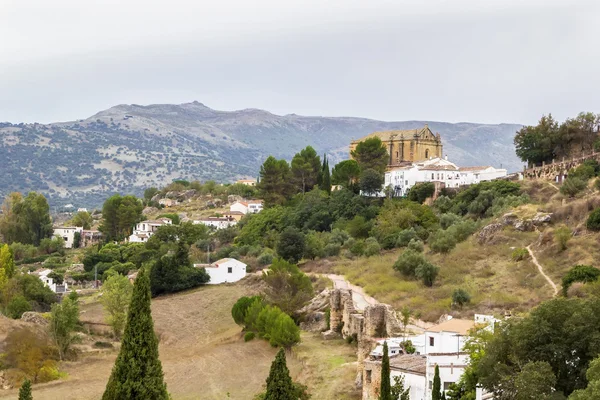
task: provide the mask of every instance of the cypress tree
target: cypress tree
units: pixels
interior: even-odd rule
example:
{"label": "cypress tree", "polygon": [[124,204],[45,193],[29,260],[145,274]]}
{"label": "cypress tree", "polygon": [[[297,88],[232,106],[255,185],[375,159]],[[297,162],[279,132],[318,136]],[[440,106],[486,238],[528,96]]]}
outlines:
{"label": "cypress tree", "polygon": [[441,392],[441,400],[446,400],[446,397],[444,392]]}
{"label": "cypress tree", "polygon": [[437,364],[435,367],[435,371],[433,383],[432,394],[432,400],[442,400],[441,386],[441,382],[439,372],[439,367]]}
{"label": "cypress tree", "polygon": [[105,391],[102,400],[167,400],[169,396],[163,378],[163,373],[158,351],[158,342],[154,329],[150,306],[151,299],[149,275],[143,267],[139,272],[135,282],[122,342],[121,349],[114,366]]}
{"label": "cypress tree", "polygon": [[19,395],[18,400],[33,400],[31,386],[31,382],[27,379],[26,378],[19,390]]}
{"label": "cypress tree", "polygon": [[321,170],[320,177],[319,185],[320,189],[326,191],[327,193],[331,193],[331,174],[328,162],[327,156],[328,155],[324,154],[324,159]]}
{"label": "cypress tree", "polygon": [[286,362],[284,349],[281,348],[271,366],[270,373],[266,381],[267,383],[267,388],[264,400],[292,400],[296,398],[295,395],[296,391],[287,367]]}
{"label": "cypress tree", "polygon": [[385,341],[383,345],[383,354],[381,368],[380,393],[379,400],[392,400],[391,390],[390,371],[389,357],[388,350],[387,341]]}

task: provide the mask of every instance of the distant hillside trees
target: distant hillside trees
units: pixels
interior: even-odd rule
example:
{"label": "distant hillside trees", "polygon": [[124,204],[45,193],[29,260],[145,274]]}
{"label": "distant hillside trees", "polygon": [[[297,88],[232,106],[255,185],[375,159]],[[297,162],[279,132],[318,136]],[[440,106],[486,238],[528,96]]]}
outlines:
{"label": "distant hillside trees", "polygon": [[87,230],[91,229],[91,227],[93,223],[93,219],[90,213],[86,211],[78,211],[69,222],[70,225],[77,227],[83,227],[83,229]]}
{"label": "distant hillside trees", "polygon": [[307,191],[311,190],[319,181],[322,166],[320,158],[312,146],[307,146],[307,147],[294,155],[291,164],[291,171],[295,187],[297,192],[305,193]]}
{"label": "distant hillside trees", "polygon": [[273,156],[269,156],[262,165],[260,171],[260,181],[258,185],[258,189],[264,201],[266,206],[270,206],[282,204],[291,196],[293,189],[291,182],[291,174],[289,165],[286,160],[276,160]]}
{"label": "distant hillside trees", "polygon": [[102,222],[99,229],[104,235],[106,242],[115,241],[120,241],[130,235],[135,224],[140,221],[142,216],[143,206],[142,202],[132,195],[123,196],[116,194],[107,199],[104,203],[102,211]]}
{"label": "distant hillside trees", "polygon": [[599,129],[600,125],[600,114],[582,112],[577,117],[568,119],[560,125],[551,115],[543,115],[536,126],[526,126],[517,131],[514,141],[517,156],[530,164],[538,165],[543,162],[550,163],[554,159],[559,160],[565,157],[572,157],[581,156],[584,152],[589,154],[593,151],[600,151]]}
{"label": "distant hillside trees", "polygon": [[53,232],[48,203],[44,196],[35,192],[31,192],[24,198],[20,193],[10,193],[5,200],[2,209],[3,213],[0,217],[0,233],[4,238],[7,243],[19,242],[25,244],[31,244],[38,246],[43,239],[51,237]]}

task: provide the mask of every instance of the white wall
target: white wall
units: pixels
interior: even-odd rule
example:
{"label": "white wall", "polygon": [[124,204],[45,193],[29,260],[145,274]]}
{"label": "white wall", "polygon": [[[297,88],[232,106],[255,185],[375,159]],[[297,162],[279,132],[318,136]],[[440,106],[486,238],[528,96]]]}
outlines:
{"label": "white wall", "polygon": [[214,265],[218,263],[218,267],[211,266],[205,268],[207,273],[210,275],[210,280],[207,284],[216,284],[237,282],[238,281],[246,276],[246,264],[234,259],[229,259],[228,261],[222,262],[217,261]]}
{"label": "white wall", "polygon": [[236,202],[230,206],[230,211],[236,211],[244,213],[242,214],[247,214],[248,212],[248,207],[247,207],[239,202]]}
{"label": "white wall", "polygon": [[392,370],[390,372],[391,384],[394,385],[394,376],[404,376],[404,382],[405,388],[408,387],[410,388],[409,394],[410,400],[425,400],[426,386],[426,379],[424,376],[410,373],[402,373],[398,371]]}
{"label": "white wall", "polygon": [[74,238],[75,232],[79,232],[81,234],[83,230],[83,227],[58,227],[60,228],[55,228],[53,232],[54,236],[62,237],[65,241],[65,248],[73,248]]}

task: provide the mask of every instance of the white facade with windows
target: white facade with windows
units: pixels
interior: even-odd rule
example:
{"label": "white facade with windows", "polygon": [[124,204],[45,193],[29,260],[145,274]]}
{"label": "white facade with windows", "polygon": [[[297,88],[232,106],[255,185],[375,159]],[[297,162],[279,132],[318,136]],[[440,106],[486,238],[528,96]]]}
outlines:
{"label": "white facade with windows", "polygon": [[146,220],[136,224],[132,235],[129,236],[128,241],[132,243],[143,243],[147,242],[149,238],[153,235],[158,228],[164,225],[171,225],[172,223],[171,219],[167,218],[161,218],[157,220]]}
{"label": "white facade with windows", "polygon": [[225,258],[210,264],[193,264],[196,268],[204,267],[210,278],[208,284],[216,284],[237,282],[238,281],[246,276],[246,264],[233,258]]}
{"label": "white facade with windows", "polygon": [[194,220],[192,224],[202,224],[212,228],[218,229],[222,229],[237,225],[237,221],[233,218],[227,217],[208,217],[200,220]]}
{"label": "white facade with windows", "polygon": [[248,201],[237,201],[230,206],[230,211],[235,212],[240,212],[244,214],[249,214],[261,212],[263,208],[263,200],[250,200]]}
{"label": "white facade with windows", "polygon": [[81,235],[83,231],[83,227],[55,227],[53,230],[53,236],[57,236],[63,238],[65,242],[65,248],[73,248],[75,233],[77,232]]}
{"label": "white facade with windows", "polygon": [[55,283],[53,278],[48,277],[53,271],[50,269],[41,269],[31,273],[37,276],[43,283],[46,286],[55,293],[66,293],[68,290],[68,286],[66,282],[62,284]]}

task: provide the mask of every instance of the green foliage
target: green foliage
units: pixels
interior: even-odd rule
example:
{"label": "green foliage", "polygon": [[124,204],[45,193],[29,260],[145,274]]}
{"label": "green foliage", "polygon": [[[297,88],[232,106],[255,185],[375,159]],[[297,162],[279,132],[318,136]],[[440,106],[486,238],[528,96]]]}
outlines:
{"label": "green foliage", "polygon": [[291,197],[293,190],[290,167],[286,160],[276,160],[273,156],[269,156],[262,165],[260,171],[260,181],[257,186],[260,194],[265,202],[265,206],[269,207],[275,205],[282,204]]}
{"label": "green foliage", "polygon": [[80,247],[81,245],[81,233],[79,232],[75,232],[74,235],[72,247],[76,249]]}
{"label": "green foliage", "polygon": [[406,353],[409,354],[414,354],[416,351],[416,349],[413,344],[411,340],[406,340],[402,342],[401,345]]}
{"label": "green foliage", "polygon": [[254,339],[255,337],[255,333],[253,332],[246,332],[244,335],[244,341],[247,342],[248,342]]}
{"label": "green foliage", "polygon": [[449,213],[452,208],[454,204],[451,198],[445,195],[441,195],[434,201],[433,206],[437,211],[441,214]]}
{"label": "green foliage", "polygon": [[25,379],[19,390],[19,395],[18,400],[33,400],[32,393],[31,385],[31,381],[29,379]]}
{"label": "green foliage", "polygon": [[586,224],[587,229],[591,230],[592,231],[600,231],[600,208],[598,208],[593,211],[590,214],[587,219]]}
{"label": "green foliage", "polygon": [[442,393],[441,390],[441,383],[439,371],[439,367],[436,363],[435,368],[432,391],[432,400],[441,400]]}
{"label": "green foliage", "polygon": [[321,232],[309,231],[305,238],[305,243],[304,258],[313,260],[318,257],[324,257],[324,249],[326,241],[325,235]]}
{"label": "green foliage", "polygon": [[31,311],[31,305],[27,299],[22,295],[18,295],[13,297],[7,305],[5,311],[5,315],[11,318],[16,319],[20,319],[23,313],[26,312]]}
{"label": "green foliage", "polygon": [[462,221],[462,219],[459,215],[451,213],[443,213],[445,214],[440,215],[440,224],[441,228],[445,230],[449,228],[449,227]]}
{"label": "green foliage", "polygon": [[149,276],[143,267],[139,272],[135,282],[121,348],[102,398],[103,400],[142,399],[169,400],[169,396],[163,378],[162,366],[158,355],[158,342],[154,329],[150,306],[151,298]]}
{"label": "green foliage", "polygon": [[556,378],[550,365],[544,361],[538,361],[536,362],[529,362],[523,366],[522,370],[515,377],[514,384],[515,400],[528,400],[533,399],[550,400],[556,384]]}
{"label": "green foliage", "polygon": [[405,387],[404,376],[400,376],[396,375],[394,378],[394,383],[391,388],[391,400],[410,400],[410,387]]}
{"label": "green foliage", "polygon": [[383,348],[383,354],[381,368],[380,388],[379,395],[379,400],[393,400],[391,392],[390,368],[387,341],[384,341]]}
{"label": "green foliage", "polygon": [[373,169],[383,175],[388,163],[389,157],[385,148],[380,138],[375,137],[364,140],[358,143],[355,149],[351,153],[352,158],[355,159],[362,171],[369,169]]}
{"label": "green foliage", "polygon": [[232,308],[232,316],[236,324],[241,325],[245,324],[245,319],[247,311],[251,304],[258,300],[258,301],[262,300],[260,296],[256,296],[248,297],[244,296],[237,301]]}
{"label": "green foliage", "polygon": [[194,268],[189,260],[187,245],[183,241],[179,241],[176,253],[173,255],[166,255],[161,257],[155,261],[150,271],[151,289],[152,297],[157,296],[162,294],[173,293],[193,288],[208,282],[210,277],[204,268]]}
{"label": "green foliage", "polygon": [[104,307],[107,313],[107,322],[112,327],[115,337],[120,338],[126,323],[127,317],[127,311],[131,298],[133,287],[126,276],[117,274],[113,274],[105,280],[102,286],[102,295],[100,301]]}
{"label": "green foliage", "polygon": [[274,257],[274,254],[270,251],[264,251],[257,259],[258,264],[262,266],[270,265],[273,261]]}
{"label": "green foliage", "polygon": [[241,245],[250,245],[261,244],[265,246],[274,246],[277,237],[273,238],[273,232],[280,232],[284,226],[284,219],[288,211],[285,207],[278,206],[265,209],[259,213],[246,216],[240,223],[240,233],[234,243]]}
{"label": "green foliage", "polygon": [[459,289],[455,289],[452,295],[452,301],[453,305],[455,305],[461,308],[466,304],[470,303],[471,299],[471,297],[468,292],[461,288],[457,288]]}
{"label": "green foliage", "polygon": [[65,242],[63,238],[58,236],[56,236],[51,239],[49,238],[45,238],[41,240],[38,249],[40,253],[45,254],[49,254],[58,253],[63,254],[65,247]]}
{"label": "green foliage", "polygon": [[309,277],[299,270],[298,266],[282,259],[275,259],[269,270],[263,272],[263,279],[267,286],[265,290],[268,302],[277,306],[287,314],[291,314],[302,307],[312,298],[314,293],[311,281]]}
{"label": "green foliage", "polygon": [[13,277],[15,273],[15,266],[13,254],[11,249],[8,244],[0,244],[0,269],[3,270],[4,276],[9,279]]}
{"label": "green foliage", "polygon": [[570,197],[574,197],[585,189],[586,189],[587,185],[586,181],[583,180],[577,177],[567,177],[560,188],[561,193]]}
{"label": "green foliage", "polygon": [[89,230],[92,226],[94,221],[90,213],[86,211],[78,211],[69,222],[69,225],[77,227],[83,227],[84,230]]}
{"label": "green foliage", "polygon": [[433,286],[434,281],[439,273],[439,267],[436,266],[428,262],[419,265],[415,270],[415,276],[422,281],[425,286],[429,287]]}
{"label": "green foliage", "polygon": [[422,241],[418,239],[412,239],[408,244],[407,248],[415,251],[421,253],[424,251],[424,245]]}
{"label": "green foliage", "polygon": [[587,388],[574,391],[569,397],[569,400],[594,400],[600,398],[600,359],[598,357],[591,361],[589,367],[586,372],[586,377],[588,381]]}
{"label": "green foliage", "polygon": [[315,150],[311,146],[307,146],[306,148],[295,154],[291,162],[291,176],[297,191],[303,193],[312,190],[318,182],[321,171],[321,161]]}
{"label": "green foliage", "polygon": [[381,247],[375,238],[371,237],[366,239],[364,243],[365,245],[363,253],[364,256],[369,257],[380,254],[381,248]]}
{"label": "green foliage", "polygon": [[143,195],[145,204],[149,204],[149,203],[154,196],[159,193],[159,190],[158,189],[154,187],[150,187],[150,188],[145,189]]}
{"label": "green foliage", "polygon": [[8,244],[16,242],[38,246],[41,240],[45,238],[51,237],[53,231],[48,202],[44,196],[35,192],[29,192],[25,198],[19,193],[11,193],[6,199],[3,206],[3,212],[0,216],[0,233]]}
{"label": "green foliage", "polygon": [[50,310],[50,306],[57,301],[56,294],[51,291],[39,278],[33,275],[26,274],[22,275],[17,275],[13,280],[16,292],[22,294],[32,305],[35,310],[46,311]]}
{"label": "green foliage", "polygon": [[292,262],[297,262],[301,259],[305,249],[305,236],[299,231],[292,227],[287,227],[281,232],[277,246],[277,252],[279,256],[285,260]]}
{"label": "green foliage", "polygon": [[340,253],[341,249],[341,245],[340,245],[336,243],[329,243],[324,247],[323,252],[326,257],[331,257],[338,256]]}
{"label": "green foliage", "polygon": [[559,245],[560,250],[563,251],[567,249],[567,245],[569,240],[572,238],[572,233],[570,229],[565,225],[561,225],[561,226],[554,230],[554,237],[558,243]]}
{"label": "green foliage", "polygon": [[518,262],[528,258],[529,257],[529,253],[527,249],[525,248],[517,248],[512,252],[511,257],[513,261]]}
{"label": "green foliage", "polygon": [[585,265],[577,265],[572,267],[563,278],[562,283],[563,295],[567,296],[568,290],[572,283],[577,282],[592,282],[597,281],[600,274],[600,270],[594,267]]}
{"label": "green foliage", "polygon": [[582,164],[577,167],[570,170],[568,174],[569,178],[577,178],[585,182],[589,181],[589,180],[597,175],[597,171],[598,165],[594,160],[588,160]]}
{"label": "green foliage", "polygon": [[526,126],[520,129],[515,136],[514,143],[516,147],[516,154],[524,161],[535,164],[540,164],[543,162],[550,162],[558,155],[554,150],[559,141],[560,134],[558,122],[550,115],[542,117],[536,126]]}
{"label": "green foliage", "polygon": [[521,188],[519,183],[501,180],[490,181],[482,182],[478,184],[469,186],[465,189],[460,191],[452,200],[454,204],[451,211],[456,214],[463,215],[469,213],[477,217],[482,217],[491,212],[495,201],[501,198],[519,197],[521,194]]}
{"label": "green foliage", "polygon": [[179,215],[176,213],[165,213],[160,215],[156,218],[167,218],[171,220],[173,225],[179,225],[181,221]]}
{"label": "green foliage", "polygon": [[383,173],[371,168],[362,170],[360,175],[359,182],[359,186],[360,190],[368,196],[373,196],[381,190],[384,183],[384,175]]}
{"label": "green foliage", "polygon": [[355,186],[358,181],[360,174],[360,168],[356,160],[345,160],[335,165],[332,172],[332,183],[338,185],[342,186],[353,191]]}
{"label": "green foliage", "polygon": [[264,400],[287,400],[296,399],[295,394],[295,389],[286,364],[285,353],[283,349],[280,349],[273,363],[272,363],[269,375],[266,381],[267,386],[266,393]]}
{"label": "green foliage", "polygon": [[[398,236],[403,230],[420,227],[427,229],[431,228],[437,222],[437,218],[430,207],[406,200],[386,199],[376,219],[375,225],[371,233],[385,249],[392,247],[396,244]],[[407,244],[413,237],[406,241],[406,246]]]}
{"label": "green foliage", "polygon": [[135,224],[141,220],[143,208],[142,202],[132,195],[124,196],[117,194],[107,199],[104,203],[102,211],[102,215],[103,219],[99,229],[103,234],[106,242],[122,240],[131,234]]}
{"label": "green foliage", "polygon": [[74,333],[78,323],[79,315],[79,308],[78,301],[70,296],[64,298],[60,304],[55,304],[52,306],[49,326],[50,335],[56,347],[57,347],[60,359],[63,360],[73,344],[75,337]]}
{"label": "green foliage", "polygon": [[416,232],[414,228],[408,228],[410,229],[405,229],[400,231],[397,235],[396,246],[399,247],[406,247],[414,240],[419,240]]}
{"label": "green foliage", "polygon": [[433,265],[428,262],[422,253],[416,251],[411,249],[407,249],[399,256],[393,267],[407,277],[415,277],[422,280],[425,286],[432,286],[439,272],[439,267]]}
{"label": "green foliage", "polygon": [[451,232],[442,230],[438,230],[431,235],[429,239],[429,245],[432,251],[438,253],[449,253],[457,244],[455,236]]}
{"label": "green foliage", "polygon": [[413,186],[409,191],[407,195],[407,199],[421,204],[428,198],[432,197],[435,192],[435,185],[429,181],[424,183],[418,183]]}

